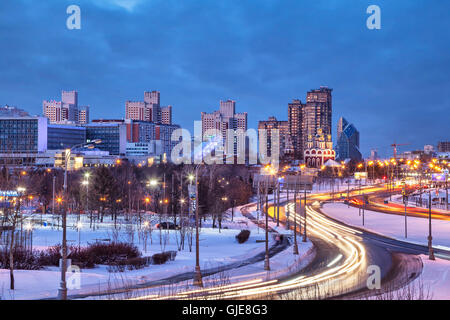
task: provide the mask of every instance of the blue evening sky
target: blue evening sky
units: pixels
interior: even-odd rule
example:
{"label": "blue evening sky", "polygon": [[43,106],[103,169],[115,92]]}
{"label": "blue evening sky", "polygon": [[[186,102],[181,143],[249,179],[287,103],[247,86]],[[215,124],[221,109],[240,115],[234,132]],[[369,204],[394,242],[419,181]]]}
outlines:
{"label": "blue evening sky", "polygon": [[[91,105],[91,118],[123,118],[126,100],[142,100],[144,90],[160,90],[162,105],[172,104],[174,108],[174,122],[192,130],[194,120],[199,120],[201,111],[212,111],[218,108],[220,99],[236,99],[238,112],[248,111],[249,127],[256,128],[257,121],[273,115],[280,119],[287,119],[287,104],[295,97],[304,101],[308,90],[324,85],[333,88],[333,138],[338,118],[344,116],[357,127],[361,134],[361,149],[366,157],[371,148],[378,148],[380,154],[392,154],[390,144],[395,141],[412,144],[398,150],[421,149],[423,145],[449,139],[450,72],[450,2],[439,0],[291,0],[45,0],[0,0],[0,105],[15,105],[34,114],[42,113],[42,99],[60,99],[60,89],[79,90],[79,103]],[[66,9],[71,3],[81,7],[81,30],[67,30],[66,25]],[[372,4],[381,6],[381,30],[367,30],[366,25],[366,8]]]}

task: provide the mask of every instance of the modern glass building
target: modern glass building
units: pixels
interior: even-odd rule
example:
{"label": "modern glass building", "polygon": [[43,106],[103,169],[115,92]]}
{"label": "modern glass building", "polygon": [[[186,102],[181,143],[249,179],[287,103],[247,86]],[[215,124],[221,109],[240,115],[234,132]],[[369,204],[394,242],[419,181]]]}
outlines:
{"label": "modern glass building", "polygon": [[126,124],[122,121],[108,121],[104,122],[94,122],[90,124],[85,125],[86,131],[86,136],[87,142],[97,139],[101,139],[101,143],[95,145],[95,147],[99,149],[104,151],[108,151],[112,155],[125,155],[126,151],[127,139],[127,131]]}
{"label": "modern glass building", "polygon": [[79,126],[49,124],[48,127],[47,140],[48,138],[47,146],[49,150],[54,150],[70,148],[76,145],[86,143],[86,128]]}
{"label": "modern glass building", "polygon": [[48,120],[43,117],[34,117],[26,116],[24,117],[0,117],[0,154],[21,153],[32,153],[45,152],[47,148],[47,130]]}
{"label": "modern glass building", "polygon": [[358,161],[362,160],[362,155],[359,149],[359,132],[354,125],[349,123],[345,118],[341,117],[338,122],[337,129],[337,143],[335,148],[337,155],[336,159],[342,161],[346,159],[350,159]]}

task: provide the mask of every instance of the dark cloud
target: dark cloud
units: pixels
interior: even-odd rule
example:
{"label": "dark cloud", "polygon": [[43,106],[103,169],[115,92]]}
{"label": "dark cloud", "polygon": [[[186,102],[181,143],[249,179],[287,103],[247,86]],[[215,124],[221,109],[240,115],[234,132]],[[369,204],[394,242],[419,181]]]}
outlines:
{"label": "dark cloud", "polygon": [[[287,119],[287,103],[293,98],[305,99],[306,91],[326,84],[334,89],[334,122],[343,115],[360,129],[363,153],[367,154],[370,148],[378,148],[381,153],[387,153],[391,142],[410,142],[415,149],[448,138],[450,93],[449,86],[449,57],[450,3],[438,0],[356,1],[240,0],[215,1],[147,0],[93,0],[61,1],[2,0],[0,4],[0,103],[16,105],[36,114],[41,113],[41,100],[49,98],[59,98],[60,89],[78,89],[81,103],[92,105],[92,117],[123,117],[125,99],[142,99],[143,90],[161,90],[162,103],[174,105],[174,120],[187,128],[192,128],[192,121],[200,119],[200,111],[211,111],[217,108],[220,99],[237,99],[237,110],[249,112],[249,125],[255,128],[258,120],[274,115],[281,119]],[[366,9],[369,4],[378,4],[382,11],[382,30],[371,31],[365,27]],[[66,7],[77,3],[82,9],[82,30],[66,30]]]}

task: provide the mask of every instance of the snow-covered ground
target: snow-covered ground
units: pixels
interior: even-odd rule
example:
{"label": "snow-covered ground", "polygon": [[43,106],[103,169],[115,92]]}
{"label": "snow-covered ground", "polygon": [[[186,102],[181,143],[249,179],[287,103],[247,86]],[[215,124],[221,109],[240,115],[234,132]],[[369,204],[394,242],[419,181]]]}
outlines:
{"label": "snow-covered ground", "polygon": [[[89,229],[89,223],[85,217],[79,233],[75,225],[76,219],[72,217],[68,225],[67,238],[69,244],[78,245],[78,236],[80,236],[80,245],[84,246],[97,240],[115,240],[128,242],[132,241],[140,249],[144,256],[150,256],[159,252],[172,250],[177,251],[176,259],[163,265],[151,265],[145,268],[116,274],[109,272],[107,266],[98,266],[92,269],[83,269],[81,273],[81,290],[74,290],[68,294],[76,293],[78,291],[86,292],[115,279],[126,277],[128,281],[141,280],[155,280],[165,278],[177,274],[192,271],[195,265],[195,233],[192,237],[194,241],[191,252],[186,239],[185,249],[178,252],[178,244],[180,240],[179,231],[154,229],[149,237],[146,247],[135,225],[119,225],[117,232],[113,232],[114,228],[110,222],[100,226],[95,230]],[[234,224],[241,228],[220,230],[209,227],[201,228],[200,237],[200,267],[212,267],[244,260],[258,254],[264,250],[264,242],[258,242],[264,240],[264,232],[257,233],[255,225],[236,222],[244,219],[238,212],[235,223],[224,223],[223,226],[229,228]],[[48,267],[43,270],[35,271],[15,270],[16,288],[13,294],[9,292],[9,270],[0,270],[0,294],[3,298],[30,299],[55,296],[59,285],[60,272],[57,267]],[[61,243],[62,229],[37,224],[33,225],[33,249],[43,250],[48,247]],[[235,237],[242,229],[251,229],[250,239],[242,244],[238,244]]]}
{"label": "snow-covered ground", "polygon": [[413,282],[414,287],[418,287],[419,280],[423,284],[424,290],[429,290],[432,299],[437,300],[446,300],[450,299],[450,261],[437,258],[435,261],[430,261],[427,256],[421,255],[422,260],[424,265],[422,273],[420,277]]}
{"label": "snow-covered ground", "polygon": [[[147,231],[153,225],[152,231],[145,245],[142,236],[142,229],[137,228],[137,223],[133,224],[123,221],[119,221],[115,229],[113,220],[106,216],[104,222],[91,229],[87,215],[81,217],[81,223],[78,223],[78,215],[68,216],[68,227],[67,234],[68,244],[76,246],[82,246],[99,241],[107,242],[112,241],[132,242],[137,246],[144,256],[150,256],[159,252],[172,250],[178,252],[175,260],[162,265],[152,265],[138,270],[119,272],[110,272],[108,266],[100,265],[92,269],[81,269],[81,288],[69,290],[68,295],[97,292],[115,286],[120,286],[134,284],[162,279],[184,273],[193,271],[195,264],[195,232],[193,236],[192,252],[186,238],[184,250],[178,251],[178,246],[180,239],[180,231],[170,230],[158,230],[153,227],[159,220],[149,215],[143,217],[141,227],[143,228],[146,220]],[[246,260],[264,251],[265,247],[264,243],[265,233],[248,219],[242,215],[239,207],[234,209],[233,221],[231,221],[231,209],[228,219],[222,223],[222,231],[211,227],[211,220],[202,221],[202,227],[200,233],[200,265],[202,269],[211,268]],[[30,299],[51,298],[56,296],[60,278],[60,270],[56,267],[47,267],[39,271],[15,270],[16,291],[9,291],[9,270],[0,269],[0,299]],[[51,246],[61,243],[62,234],[61,223],[49,215],[42,216],[37,215],[31,220],[25,221],[24,227],[28,228],[32,225],[33,250],[43,250]],[[292,247],[276,255],[272,262],[272,275],[281,275],[299,266],[298,257],[292,254]],[[252,277],[263,270],[263,262],[228,271],[230,275],[237,279]],[[251,231],[250,237],[244,244],[238,244],[235,237],[243,228]],[[311,242],[303,243],[299,242],[300,256],[304,256],[312,246]],[[274,245],[274,240],[270,237],[270,246]]]}

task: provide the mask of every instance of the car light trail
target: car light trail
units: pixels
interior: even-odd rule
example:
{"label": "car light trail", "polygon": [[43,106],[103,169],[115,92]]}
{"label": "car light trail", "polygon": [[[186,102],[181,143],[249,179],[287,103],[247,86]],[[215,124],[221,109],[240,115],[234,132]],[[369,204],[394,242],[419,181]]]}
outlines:
{"label": "car light trail", "polygon": [[[313,207],[307,205],[306,210],[308,216],[309,232],[321,239],[336,245],[341,252],[334,260],[327,264],[326,268],[317,274],[308,276],[302,275],[295,276],[288,280],[265,280],[261,278],[234,283],[229,285],[186,291],[164,296],[146,295],[134,298],[134,300],[161,299],[215,299],[219,294],[221,298],[228,299],[249,298],[256,297],[266,294],[274,294],[302,288],[311,288],[315,285],[323,286],[326,290],[330,285],[329,281],[335,282],[340,281],[344,284],[347,290],[355,289],[358,284],[358,272],[364,272],[363,268],[366,262],[366,253],[365,249],[359,242],[354,240],[362,233],[346,226],[342,226],[317,212]],[[290,212],[289,219],[293,221],[294,215],[294,203],[288,203],[285,208]],[[304,218],[300,214],[296,213],[296,219],[302,222]]]}

